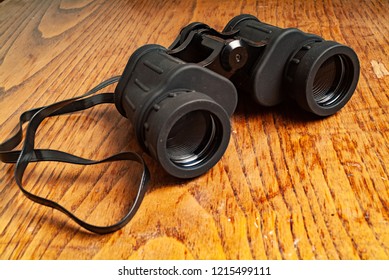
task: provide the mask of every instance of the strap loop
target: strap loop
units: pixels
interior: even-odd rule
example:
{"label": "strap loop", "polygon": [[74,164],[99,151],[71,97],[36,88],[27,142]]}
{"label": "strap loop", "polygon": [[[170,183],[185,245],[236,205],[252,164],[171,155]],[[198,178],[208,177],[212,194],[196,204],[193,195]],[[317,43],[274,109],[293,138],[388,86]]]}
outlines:
{"label": "strap loop", "polygon": [[[45,118],[84,110],[100,104],[110,103],[114,103],[114,93],[105,93],[89,96],[95,93],[111,84],[115,83],[120,79],[120,75],[109,79],[101,83],[83,95],[65,100],[43,107],[32,109],[23,113],[20,117],[19,124],[16,128],[15,134],[5,141],[0,144],[0,161],[7,163],[16,163],[14,178],[22,193],[35,202],[55,209],[62,212],[82,227],[92,232],[100,234],[104,234],[113,232],[123,227],[132,219],[139,207],[147,190],[147,185],[150,175],[147,167],[143,159],[139,154],[132,152],[128,152],[120,153],[98,161],[83,158],[57,150],[45,149],[34,149],[35,135],[38,128],[41,123]],[[92,165],[96,164],[124,160],[134,161],[140,163],[143,169],[136,197],[131,208],[125,216],[115,224],[107,226],[98,226],[87,223],[79,218],[59,204],[51,200],[36,195],[26,190],[23,186],[22,181],[25,170],[30,162],[53,161],[84,165]],[[13,150],[23,139],[22,124],[29,122],[23,147],[21,150]]]}

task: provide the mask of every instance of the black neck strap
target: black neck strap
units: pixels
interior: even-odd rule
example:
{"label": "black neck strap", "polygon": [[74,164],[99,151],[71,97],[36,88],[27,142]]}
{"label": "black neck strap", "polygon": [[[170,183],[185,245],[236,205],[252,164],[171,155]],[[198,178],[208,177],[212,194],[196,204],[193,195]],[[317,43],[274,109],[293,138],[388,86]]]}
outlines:
{"label": "black neck strap", "polygon": [[[24,112],[20,117],[19,125],[16,128],[15,134],[5,141],[0,144],[0,161],[7,163],[16,163],[14,178],[22,193],[35,202],[58,210],[62,212],[82,227],[94,233],[103,234],[114,232],[127,224],[135,214],[139,207],[147,190],[147,185],[149,178],[149,172],[141,156],[133,152],[128,152],[120,153],[98,161],[83,158],[60,151],[48,149],[34,149],[35,135],[38,128],[41,123],[45,118],[79,111],[87,109],[99,104],[114,103],[114,93],[107,93],[95,94],[100,90],[118,81],[121,76],[117,76],[109,79],[101,83],[83,95],[65,100],[43,107],[37,108]],[[36,195],[26,190],[23,186],[22,181],[25,170],[30,162],[53,161],[84,165],[92,165],[96,164],[124,160],[134,161],[140,163],[143,169],[140,182],[138,186],[138,191],[132,206],[126,215],[119,221],[113,225],[105,226],[98,226],[90,224],[78,218],[68,210],[59,204],[51,200]],[[22,150],[13,150],[23,139],[23,135],[22,124],[28,122],[24,144]]]}

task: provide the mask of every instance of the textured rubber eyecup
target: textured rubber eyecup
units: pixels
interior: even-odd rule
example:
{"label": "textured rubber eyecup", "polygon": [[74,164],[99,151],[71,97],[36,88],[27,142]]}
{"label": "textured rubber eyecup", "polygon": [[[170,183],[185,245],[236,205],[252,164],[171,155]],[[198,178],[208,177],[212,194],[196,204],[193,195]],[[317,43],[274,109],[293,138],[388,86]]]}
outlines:
{"label": "textured rubber eyecup", "polygon": [[237,16],[236,16],[229,21],[226,25],[222,32],[230,32],[234,30],[237,25],[244,21],[249,20],[260,21],[255,16],[248,14],[242,14]]}
{"label": "textured rubber eyecup", "polygon": [[[293,95],[301,107],[319,116],[328,116],[334,114],[344,106],[349,100],[353,94],[358,83],[360,67],[358,58],[354,51],[348,47],[332,41],[316,42],[309,48],[301,59],[296,69],[293,80]],[[337,82],[331,90],[329,87],[328,98],[326,101],[318,101],[317,96],[317,85],[318,73],[325,63],[335,58],[339,62],[337,68],[340,68],[336,72],[339,77],[335,77]]]}
{"label": "textured rubber eyecup", "polygon": [[[147,120],[147,129],[145,132],[145,145],[148,149],[150,153],[161,165],[166,172],[178,178],[191,178],[199,176],[205,173],[217,163],[223,155],[228,146],[231,132],[229,116],[225,110],[209,96],[198,92],[185,92],[171,95],[163,100],[155,107],[159,109],[151,111]],[[194,163],[190,164],[181,164],[174,161],[168,151],[168,139],[173,127],[187,115],[198,111],[212,119],[212,129],[214,129],[213,135],[205,150],[200,154]]]}

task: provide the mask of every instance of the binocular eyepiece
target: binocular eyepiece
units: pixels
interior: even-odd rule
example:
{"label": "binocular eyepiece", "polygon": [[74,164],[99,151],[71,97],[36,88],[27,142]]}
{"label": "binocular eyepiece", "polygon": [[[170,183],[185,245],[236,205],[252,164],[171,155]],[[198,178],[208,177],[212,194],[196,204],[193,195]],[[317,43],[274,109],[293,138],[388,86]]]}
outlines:
{"label": "binocular eyepiece", "polygon": [[354,92],[359,78],[359,62],[355,53],[351,48],[332,41],[326,41],[317,35],[309,34],[293,28],[282,29],[259,21],[256,17],[249,15],[241,15],[232,19],[221,33],[202,23],[194,22],[182,29],[178,37],[168,49],[158,45],[146,45],[136,50],[130,58],[115,90],[115,104],[120,113],[132,122],[139,144],[160,163],[166,172],[178,178],[193,178],[206,172],[220,160],[228,145],[231,131],[230,118],[236,107],[238,98],[237,91],[249,93],[256,102],[265,106],[273,106],[289,98],[295,99],[302,108],[319,116],[328,116],[334,114],[346,104]]}

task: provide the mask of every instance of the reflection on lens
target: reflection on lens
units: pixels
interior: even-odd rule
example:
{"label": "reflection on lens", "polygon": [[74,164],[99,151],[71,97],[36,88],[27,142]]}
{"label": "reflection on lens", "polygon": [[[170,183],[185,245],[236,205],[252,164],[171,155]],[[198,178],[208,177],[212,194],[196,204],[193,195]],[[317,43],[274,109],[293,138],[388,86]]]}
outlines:
{"label": "reflection on lens", "polygon": [[317,72],[314,79],[312,91],[313,97],[317,104],[324,107],[329,106],[335,103],[343,98],[345,93],[348,91],[350,82],[346,74],[346,70],[347,65],[344,60],[340,55],[336,55],[331,57],[324,62],[320,67]]}
{"label": "reflection on lens", "polygon": [[166,145],[166,150],[169,157],[172,162],[182,167],[191,167],[204,161],[211,156],[217,144],[216,141],[216,133],[217,125],[211,113],[204,111],[198,110],[190,112],[179,119],[172,128],[169,133]]}

